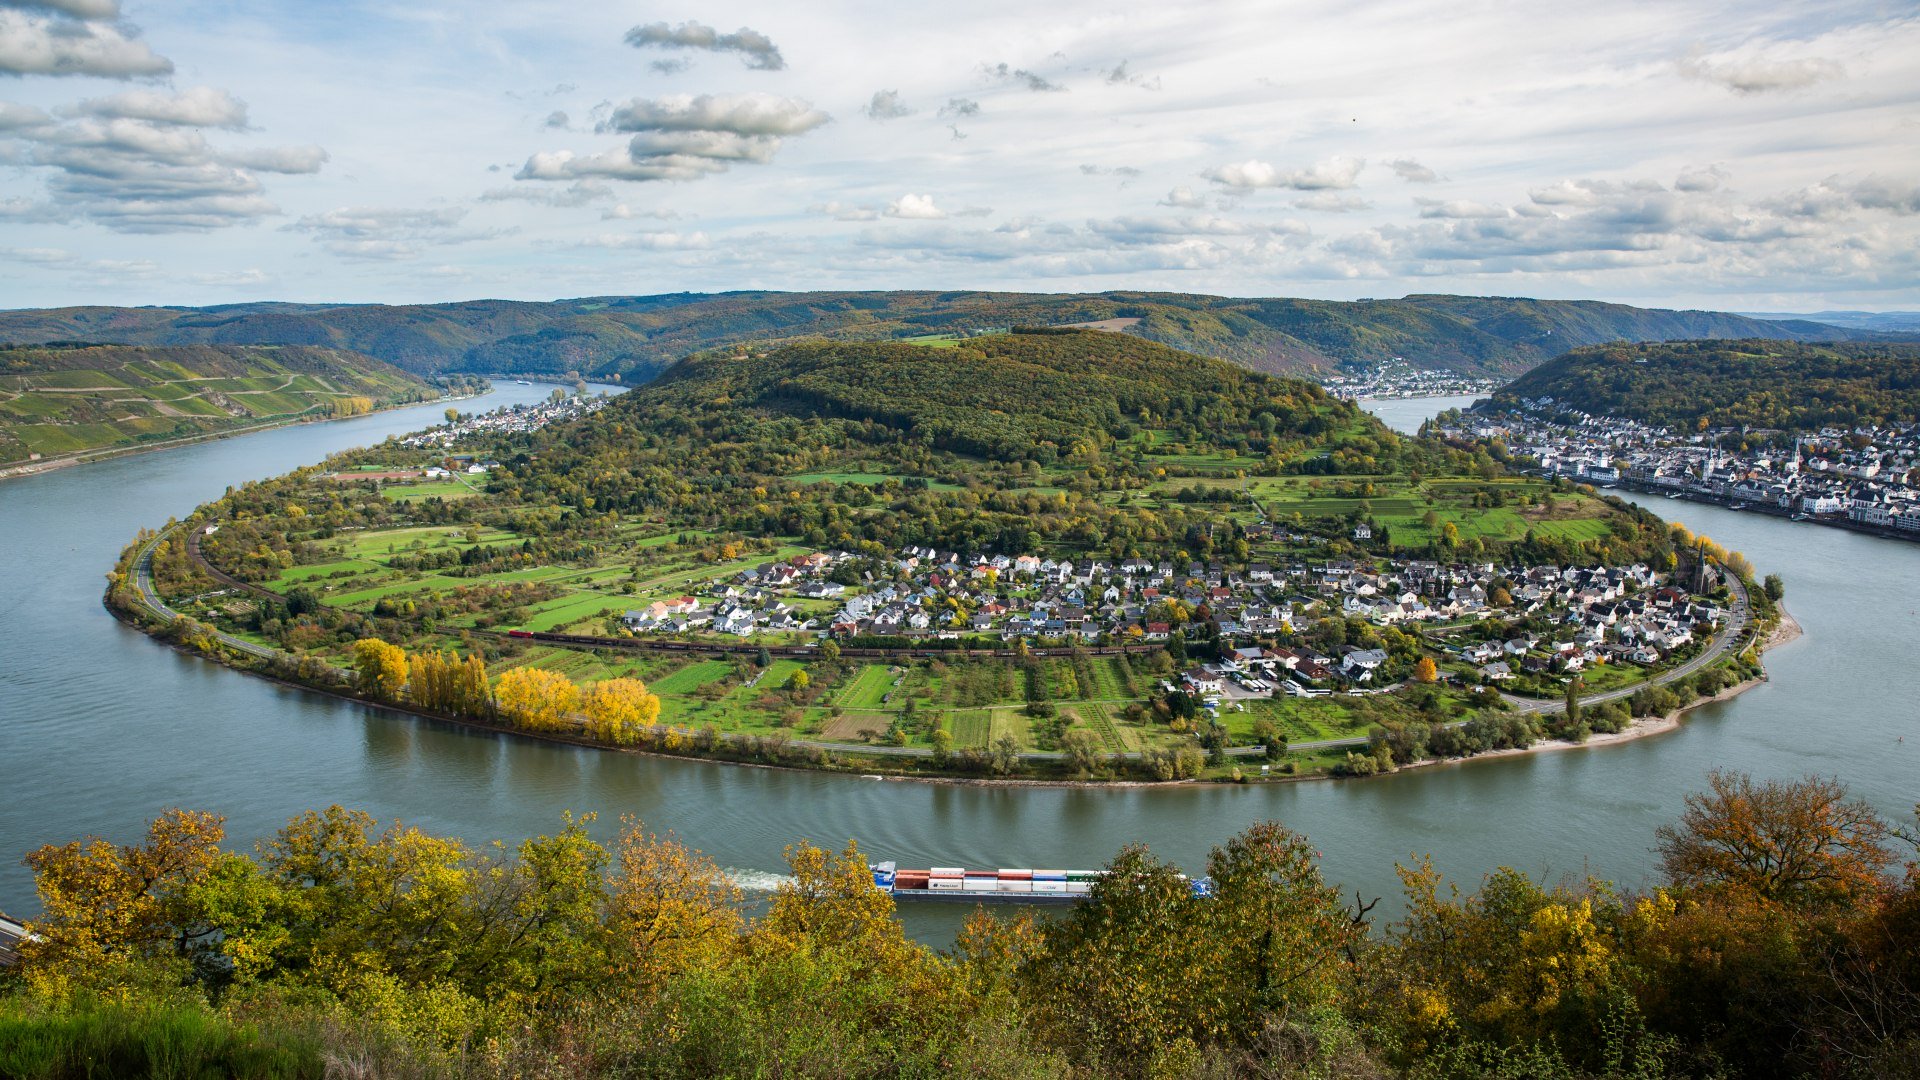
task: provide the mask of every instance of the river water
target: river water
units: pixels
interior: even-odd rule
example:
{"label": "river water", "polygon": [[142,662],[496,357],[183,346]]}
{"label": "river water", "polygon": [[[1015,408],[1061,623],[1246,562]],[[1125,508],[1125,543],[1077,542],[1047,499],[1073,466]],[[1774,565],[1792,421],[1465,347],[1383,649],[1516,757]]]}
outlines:
{"label": "river water", "polygon": [[[1209,848],[1258,819],[1277,819],[1313,837],[1333,878],[1368,896],[1397,894],[1393,863],[1420,852],[1468,884],[1502,864],[1549,876],[1595,873],[1631,886],[1651,871],[1654,827],[1671,820],[1710,767],[1729,766],[1772,777],[1833,773],[1888,813],[1904,813],[1920,795],[1920,546],[1657,498],[1649,504],[1786,577],[1789,603],[1807,635],[1768,657],[1774,680],[1731,702],[1700,708],[1679,732],[1620,745],[1430,768],[1362,782],[1126,789],[994,788],[909,783],[619,755],[470,731],[269,684],[165,648],[116,623],[99,604],[103,574],[137,527],[158,525],[242,481],[277,474],[340,449],[439,421],[437,405],[332,423],[288,428],[0,482],[0,628],[0,910],[28,916],[38,909],[21,856],[36,845],[92,833],[129,841],[158,810],[177,805],[221,812],[236,843],[267,835],[295,812],[336,802],[468,840],[515,839],[556,828],[564,810],[598,811],[603,834],[628,814],[703,849],[750,885],[775,881],[784,846],[803,838],[834,846],[856,838],[867,853],[913,865],[1096,867],[1131,840],[1196,869]],[[958,912],[909,912],[909,927],[932,940],[949,940]],[[549,387],[502,384],[472,409],[545,396]],[[1447,403],[1394,401],[1380,405],[1403,428]]]}

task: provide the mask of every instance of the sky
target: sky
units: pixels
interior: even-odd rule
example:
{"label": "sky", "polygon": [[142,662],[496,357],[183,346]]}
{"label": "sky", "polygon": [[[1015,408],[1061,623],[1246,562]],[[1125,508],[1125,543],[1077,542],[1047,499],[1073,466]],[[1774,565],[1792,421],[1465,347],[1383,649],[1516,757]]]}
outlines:
{"label": "sky", "polygon": [[682,3],[293,0],[0,0],[0,307],[298,301],[414,302],[756,289],[1148,290],[1344,299],[1439,292],[1600,299],[1655,306],[1764,311],[1920,308],[1920,4],[1834,2],[1557,3],[1401,0],[1324,3]]}

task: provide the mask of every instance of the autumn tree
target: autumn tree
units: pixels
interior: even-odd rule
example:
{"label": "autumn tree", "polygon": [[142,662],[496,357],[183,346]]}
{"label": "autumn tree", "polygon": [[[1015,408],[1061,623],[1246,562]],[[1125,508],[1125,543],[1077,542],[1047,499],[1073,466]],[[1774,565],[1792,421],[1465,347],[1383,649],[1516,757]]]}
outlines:
{"label": "autumn tree", "polygon": [[495,699],[501,714],[514,724],[534,731],[552,731],[567,727],[581,703],[579,689],[565,674],[541,668],[519,667],[502,674],[495,690]]}
{"label": "autumn tree", "polygon": [[645,683],[637,678],[615,678],[591,684],[581,696],[581,710],[586,718],[589,732],[602,740],[619,744],[629,744],[638,740],[641,730],[657,723],[662,708],[659,697],[649,691]]}
{"label": "autumn tree", "polygon": [[623,983],[644,994],[657,993],[668,979],[714,964],[732,951],[743,924],[739,909],[741,891],[711,859],[672,838],[648,833],[635,818],[627,818],[616,848],[608,886],[607,925],[611,943],[610,962]]}
{"label": "autumn tree", "polygon": [[1438,673],[1437,666],[1431,657],[1423,656],[1417,661],[1414,670],[1414,677],[1417,682],[1424,683],[1435,683],[1438,679]]}
{"label": "autumn tree", "polygon": [[397,701],[412,672],[407,655],[402,648],[377,638],[364,638],[355,642],[354,649],[355,666],[359,687],[362,692],[384,701]]}
{"label": "autumn tree", "polygon": [[1864,802],[1850,798],[1846,787],[1837,780],[1815,777],[1792,781],[1755,781],[1746,773],[1716,769],[1708,774],[1709,790],[1689,795],[1679,823],[1658,829],[1658,846],[1664,871],[1679,885],[1746,891],[1771,902],[1801,909],[1848,905],[1883,889],[1893,856],[1885,844],[1890,835],[1890,825]]}
{"label": "autumn tree", "polygon": [[151,821],[143,843],[119,846],[97,836],[57,846],[49,844],[28,853],[24,860],[34,874],[43,914],[29,923],[30,936],[19,944],[28,980],[43,992],[60,995],[72,990],[122,988],[154,979],[177,984],[185,971],[212,961],[218,951],[217,928],[209,923],[198,892],[229,861],[218,846],[224,837],[224,819],[214,814],[174,809]]}

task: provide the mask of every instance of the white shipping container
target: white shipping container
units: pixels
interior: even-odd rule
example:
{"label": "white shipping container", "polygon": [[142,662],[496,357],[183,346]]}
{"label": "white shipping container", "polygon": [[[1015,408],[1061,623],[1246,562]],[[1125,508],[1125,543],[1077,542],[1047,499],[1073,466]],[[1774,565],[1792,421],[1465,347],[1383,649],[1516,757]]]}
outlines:
{"label": "white shipping container", "polygon": [[1032,884],[1032,893],[1064,893],[1068,891],[1068,883],[1062,880],[1035,880]]}
{"label": "white shipping container", "polygon": [[951,868],[935,867],[928,870],[931,877],[959,877],[964,876],[965,872],[963,868]]}
{"label": "white shipping container", "polygon": [[1070,894],[1085,894],[1090,892],[1092,883],[1083,881],[1069,881],[1065,883],[1065,891]]}
{"label": "white shipping container", "polygon": [[1023,893],[1030,893],[1035,891],[1033,881],[1021,879],[1008,880],[1003,879],[998,882],[998,888],[1000,892]]}
{"label": "white shipping container", "polygon": [[951,891],[959,891],[963,888],[964,880],[957,878],[933,878],[928,881],[928,890]]}

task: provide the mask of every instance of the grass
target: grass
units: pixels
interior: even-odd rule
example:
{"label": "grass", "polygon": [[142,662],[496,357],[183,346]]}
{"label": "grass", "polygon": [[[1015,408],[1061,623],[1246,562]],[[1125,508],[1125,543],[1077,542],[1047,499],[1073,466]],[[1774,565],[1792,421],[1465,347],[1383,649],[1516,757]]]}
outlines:
{"label": "grass", "polygon": [[692,663],[654,682],[650,688],[655,692],[664,696],[675,695],[685,695],[700,687],[719,680],[730,674],[733,669],[729,662],[717,660],[704,660]]}
{"label": "grass", "polygon": [[879,709],[883,707],[882,699],[892,691],[895,678],[888,667],[881,665],[863,665],[834,703],[845,709],[860,710]]}
{"label": "grass", "polygon": [[954,744],[959,747],[984,747],[989,740],[992,727],[992,709],[970,709],[957,711],[951,714],[950,721]]}

